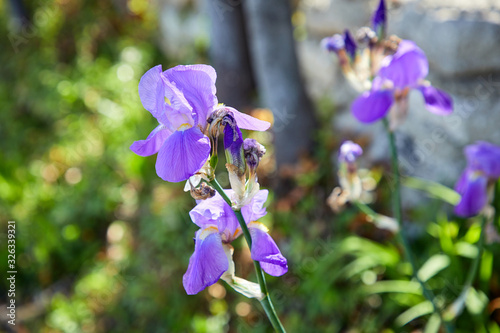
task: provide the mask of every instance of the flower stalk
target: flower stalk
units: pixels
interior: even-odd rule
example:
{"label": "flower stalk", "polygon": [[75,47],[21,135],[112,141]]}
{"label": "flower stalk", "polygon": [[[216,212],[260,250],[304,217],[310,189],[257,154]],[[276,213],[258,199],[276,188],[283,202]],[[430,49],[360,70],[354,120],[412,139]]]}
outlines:
{"label": "flower stalk", "polygon": [[[264,295],[260,302],[265,311],[267,316],[276,332],[286,332],[277,315],[272,302],[268,291],[264,273],[259,262],[259,261],[254,260],[254,265],[256,272],[257,278],[262,294]],[[252,247],[252,241],[251,236],[246,223],[240,210],[235,210],[233,209],[236,215],[241,228],[248,245],[251,250]],[[215,189],[230,206],[232,206],[231,200],[226,194],[221,186],[215,178],[208,183]]]}
{"label": "flower stalk", "polygon": [[423,295],[432,305],[434,314],[435,312],[439,317],[444,326],[446,332],[452,332],[451,328],[448,325],[443,319],[442,315],[434,300],[434,293],[426,287],[424,282],[419,278],[417,273],[418,271],[414,256],[408,242],[403,226],[401,196],[401,185],[399,169],[398,155],[394,133],[391,129],[388,119],[384,117],[383,123],[387,133],[390,145],[391,159],[391,165],[394,178],[393,201],[393,210],[394,216],[399,226],[399,232],[397,235],[403,247],[406,256],[412,268],[412,277],[417,280],[421,287]]}

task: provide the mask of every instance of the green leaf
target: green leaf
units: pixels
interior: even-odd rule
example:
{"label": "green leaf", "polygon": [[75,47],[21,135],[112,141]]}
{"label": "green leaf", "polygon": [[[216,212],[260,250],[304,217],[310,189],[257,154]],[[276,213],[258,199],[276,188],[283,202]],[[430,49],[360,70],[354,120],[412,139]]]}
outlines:
{"label": "green leaf", "polygon": [[441,320],[438,314],[434,313],[429,319],[429,320],[425,327],[424,333],[438,333],[441,325]]}
{"label": "green leaf", "polygon": [[474,259],[478,254],[478,250],[477,246],[471,244],[466,242],[460,241],[462,242],[457,242],[455,245],[456,253],[461,256],[467,258]]}
{"label": "green leaf", "polygon": [[431,302],[429,301],[425,301],[423,302],[418,304],[412,307],[398,316],[395,320],[396,325],[401,326],[403,326],[415,319],[422,316],[429,314],[433,312],[433,307]]}
{"label": "green leaf", "polygon": [[467,242],[472,244],[478,242],[480,238],[481,232],[481,225],[478,223],[474,223],[469,229],[465,235],[463,239]]}
{"label": "green leaf", "polygon": [[493,263],[493,255],[491,251],[485,250],[482,256],[479,274],[481,281],[486,282],[490,281],[492,275]]}
{"label": "green leaf", "polygon": [[429,258],[420,269],[417,274],[419,279],[423,282],[427,281],[434,276],[439,272],[449,266],[450,260],[448,256],[444,254],[436,254]]}
{"label": "green leaf", "polygon": [[389,281],[380,281],[370,286],[367,286],[366,289],[369,293],[402,293],[419,295],[423,294],[421,292],[420,284],[418,282],[398,280],[391,280]]}
{"label": "green leaf", "polygon": [[471,287],[468,293],[465,301],[465,305],[469,313],[473,315],[478,315],[483,312],[483,311],[487,304],[489,300],[486,294],[484,294],[481,290],[477,291],[475,288]]}
{"label": "green leaf", "polygon": [[423,191],[428,193],[432,197],[442,200],[452,205],[457,205],[461,198],[459,194],[455,191],[439,183],[419,178],[411,177],[406,177],[402,179],[403,185],[407,187]]}

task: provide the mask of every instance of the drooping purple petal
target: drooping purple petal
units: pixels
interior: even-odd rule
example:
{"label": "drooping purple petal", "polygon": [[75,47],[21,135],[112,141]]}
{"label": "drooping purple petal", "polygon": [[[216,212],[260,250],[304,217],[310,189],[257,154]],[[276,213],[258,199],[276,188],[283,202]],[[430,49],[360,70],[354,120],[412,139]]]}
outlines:
{"label": "drooping purple petal", "polygon": [[402,40],[399,44],[396,54],[387,56],[382,61],[378,74],[381,78],[392,81],[395,88],[414,87],[423,79],[428,75],[428,62],[425,54],[414,42],[407,40]]}
{"label": "drooping purple petal", "polygon": [[147,71],[141,78],[138,89],[140,98],[144,108],[150,112],[161,124],[166,124],[165,111],[164,113],[165,95],[165,86],[162,77],[162,66],[158,65]]}
{"label": "drooping purple petal", "polygon": [[[216,232],[210,233],[211,230],[200,230],[196,233],[195,244],[195,250],[189,261],[189,265],[187,270],[183,277],[183,284],[187,294],[192,295],[197,293],[209,286],[217,282],[224,272],[228,269],[229,265],[228,260],[224,251],[220,235]],[[207,237],[203,234],[211,233]]]}
{"label": "drooping purple petal", "polygon": [[349,31],[349,30],[346,29],[344,32],[344,39],[345,47],[346,51],[351,58],[352,59],[354,59],[355,58],[357,46],[354,40]]}
{"label": "drooping purple petal", "polygon": [[341,50],[345,48],[345,44],[343,36],[339,34],[335,34],[335,35],[323,38],[321,42],[321,46],[328,51],[337,53]]}
{"label": "drooping purple petal", "polygon": [[168,129],[166,129],[164,125],[159,125],[148,135],[147,139],[143,140],[136,141],[129,147],[133,152],[140,156],[149,156],[158,152],[161,147],[166,139],[172,134]]}
{"label": "drooping purple petal", "polygon": [[253,223],[249,225],[249,229],[252,240],[251,256],[253,260],[259,261],[263,270],[270,275],[275,276],[280,276],[284,274],[288,271],[287,260],[282,254],[274,241],[269,234],[260,227],[259,228],[259,223]]}
{"label": "drooping purple petal", "polygon": [[462,174],[454,189],[461,195],[461,200],[455,207],[455,213],[460,216],[465,217],[470,217],[478,214],[486,204],[488,199],[487,192],[487,178],[474,170],[467,168]]}
{"label": "drooping purple petal", "polygon": [[205,126],[208,114],[213,111],[218,102],[216,95],[215,97],[216,89],[215,85],[216,75],[215,71],[211,66],[205,65],[188,65],[186,66],[180,65],[167,70],[163,73],[165,77],[169,82],[174,83],[177,88],[181,91],[187,101],[192,106],[194,114],[196,114],[195,125]]}
{"label": "drooping purple petal", "polygon": [[370,123],[378,120],[384,117],[388,112],[393,102],[393,93],[388,90],[376,90],[374,91],[366,91],[356,98],[351,107],[352,112],[355,118],[361,122],[366,123]]}
{"label": "drooping purple petal", "polygon": [[231,107],[225,107],[232,112],[237,124],[240,129],[252,130],[257,131],[265,131],[269,128],[271,124],[269,122],[261,120],[251,116],[238,111]]}
{"label": "drooping purple petal", "polygon": [[441,115],[449,115],[453,110],[453,103],[451,97],[445,92],[432,86],[428,85],[420,86],[418,88],[423,95],[425,102],[427,110],[436,114]]}
{"label": "drooping purple petal", "polygon": [[250,202],[249,204],[242,207],[241,212],[246,223],[248,224],[259,219],[267,214],[266,207],[265,209],[264,205],[267,200],[269,192],[268,190],[259,190]]}
{"label": "drooping purple petal", "polygon": [[349,140],[344,142],[343,142],[339,150],[339,156],[338,158],[340,163],[354,163],[358,157],[362,155],[363,151],[361,147],[357,144]]}
{"label": "drooping purple petal", "polygon": [[468,163],[468,167],[472,169],[481,171],[488,177],[495,180],[500,178],[500,146],[495,145],[488,142],[483,141],[479,141],[474,144],[467,146],[464,151],[467,158]]}
{"label": "drooping purple petal", "polygon": [[178,182],[186,180],[200,170],[208,158],[211,149],[210,145],[210,141],[197,127],[193,127],[184,131],[177,131],[169,136],[159,151],[156,163],[156,169],[157,173],[163,180],[171,182]]}
{"label": "drooping purple petal", "polygon": [[386,11],[385,2],[384,0],[380,0],[379,6],[377,8],[373,15],[372,20],[372,26],[374,31],[379,35],[385,33],[386,27]]}

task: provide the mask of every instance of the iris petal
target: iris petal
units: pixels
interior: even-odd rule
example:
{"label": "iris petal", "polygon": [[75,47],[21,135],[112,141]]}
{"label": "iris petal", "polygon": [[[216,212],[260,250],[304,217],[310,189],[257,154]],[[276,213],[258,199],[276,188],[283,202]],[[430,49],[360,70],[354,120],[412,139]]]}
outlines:
{"label": "iris petal", "polygon": [[249,225],[249,229],[252,240],[251,256],[253,260],[259,261],[263,270],[270,275],[275,276],[280,276],[284,274],[288,271],[287,260],[284,258],[276,244],[268,233],[260,228],[258,223],[253,223]]}
{"label": "iris petal", "polygon": [[361,94],[353,103],[351,107],[352,112],[355,118],[364,123],[370,123],[378,120],[384,117],[388,112],[393,102],[393,95],[391,91],[385,90],[377,90],[373,91],[367,91]]}
{"label": "iris petal", "polygon": [[429,85],[430,86],[421,86],[417,89],[419,89],[423,95],[426,105],[427,110],[433,113],[440,115],[446,115],[450,114],[453,110],[453,105],[451,97],[445,92],[434,87]]}
{"label": "iris petal", "polygon": [[482,171],[486,176],[497,180],[500,176],[500,147],[490,143],[482,141],[479,141],[474,144],[467,146],[465,149],[465,154],[467,158],[468,164],[471,168]]}
{"label": "iris petal", "polygon": [[[226,203],[218,192],[214,197],[204,200],[199,201],[195,207],[191,210],[189,214],[193,222],[201,228],[204,228],[208,225],[216,225],[220,233],[224,233],[226,237],[225,241],[232,241],[239,227],[239,223],[235,214],[231,207]],[[232,192],[225,190],[226,194],[230,197]]]}
{"label": "iris petal", "polygon": [[165,124],[168,122],[165,116],[164,108],[165,100],[164,102],[165,94],[165,85],[161,76],[162,70],[162,66],[158,65],[147,71],[141,78],[138,89],[140,98],[144,108],[150,112],[160,123]]}
{"label": "iris petal", "polygon": [[378,74],[381,78],[392,81],[395,88],[414,87],[419,81],[427,76],[428,72],[428,62],[425,54],[414,42],[407,40],[402,40],[399,44],[398,48],[395,54],[390,56],[386,56],[382,61]]}
{"label": "iris petal", "polygon": [[224,272],[228,269],[229,265],[228,260],[224,251],[220,235],[216,231],[203,238],[201,234],[208,231],[204,230],[200,230],[196,233],[195,244],[195,250],[189,261],[189,265],[187,270],[183,277],[183,284],[187,294],[192,295],[197,293],[209,286],[217,282]]}
{"label": "iris petal", "polygon": [[253,221],[256,221],[267,214],[266,207],[265,209],[264,205],[267,200],[268,196],[268,190],[260,190],[253,198],[249,204],[244,206],[241,210],[242,215],[247,224]]}
{"label": "iris petal", "polygon": [[461,195],[461,199],[455,208],[455,213],[460,216],[467,217],[477,215],[487,203],[487,179],[485,176],[477,174],[474,170],[466,169],[461,176],[454,189]]}
{"label": "iris petal", "polygon": [[215,83],[216,77],[215,71],[211,66],[205,65],[190,65],[184,66],[180,65],[165,71],[164,75],[167,81],[174,82],[177,89],[182,92],[183,96],[192,107],[194,112],[196,115],[195,125],[205,126],[207,117],[208,115],[218,103],[217,98],[215,95],[216,91]]}
{"label": "iris petal", "polygon": [[269,122],[261,120],[251,116],[238,111],[231,107],[225,107],[232,112],[237,124],[239,128],[249,130],[260,131],[264,131],[268,129],[271,125]]}
{"label": "iris petal", "polygon": [[154,129],[145,140],[135,141],[130,147],[131,150],[138,155],[143,156],[149,156],[158,152],[161,147],[166,139],[171,135],[171,132],[162,125],[160,125]]}
{"label": "iris petal", "polygon": [[157,173],[163,180],[171,182],[178,182],[186,180],[201,169],[209,156],[210,150],[210,140],[196,127],[183,131],[177,131],[169,136],[159,151],[156,163],[156,169]]}

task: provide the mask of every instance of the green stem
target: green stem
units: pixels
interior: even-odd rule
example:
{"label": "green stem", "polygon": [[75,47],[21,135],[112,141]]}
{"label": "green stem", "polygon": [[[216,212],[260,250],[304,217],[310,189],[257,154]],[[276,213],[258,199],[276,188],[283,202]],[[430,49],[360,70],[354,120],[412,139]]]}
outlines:
{"label": "green stem", "polygon": [[[260,262],[254,260],[254,265],[256,272],[257,278],[263,297],[260,302],[264,309],[273,327],[276,332],[286,332],[278,317],[275,310],[268,291],[264,273],[261,267]],[[244,219],[240,210],[234,210],[243,233],[246,240],[251,251],[252,245],[252,241],[251,236],[246,223]],[[223,189],[215,178],[209,184],[215,189],[230,206],[232,206],[231,200],[225,193]]]}
{"label": "green stem", "polygon": [[359,201],[353,201],[352,203],[362,212],[373,219],[375,219],[376,218],[378,214],[374,211],[367,205]]}
{"label": "green stem", "polygon": [[481,227],[480,236],[478,243],[478,253],[472,264],[471,268],[468,273],[467,278],[465,282],[464,289],[465,290],[471,287],[478,270],[479,264],[481,260],[484,246],[484,231],[486,224],[487,218],[483,216],[481,223]]}
{"label": "green stem", "polygon": [[423,281],[419,278],[417,273],[418,271],[414,257],[406,237],[403,225],[402,215],[401,192],[401,183],[399,170],[398,155],[394,133],[390,128],[387,118],[383,118],[383,123],[387,133],[390,144],[391,158],[391,165],[394,177],[393,204],[394,215],[399,225],[399,230],[398,237],[404,249],[405,254],[412,268],[412,277],[417,280],[422,289],[423,296],[432,304],[433,310],[439,317],[444,325],[446,332],[451,332],[453,331],[443,319],[440,311],[434,301],[434,295],[431,290],[427,289]]}

